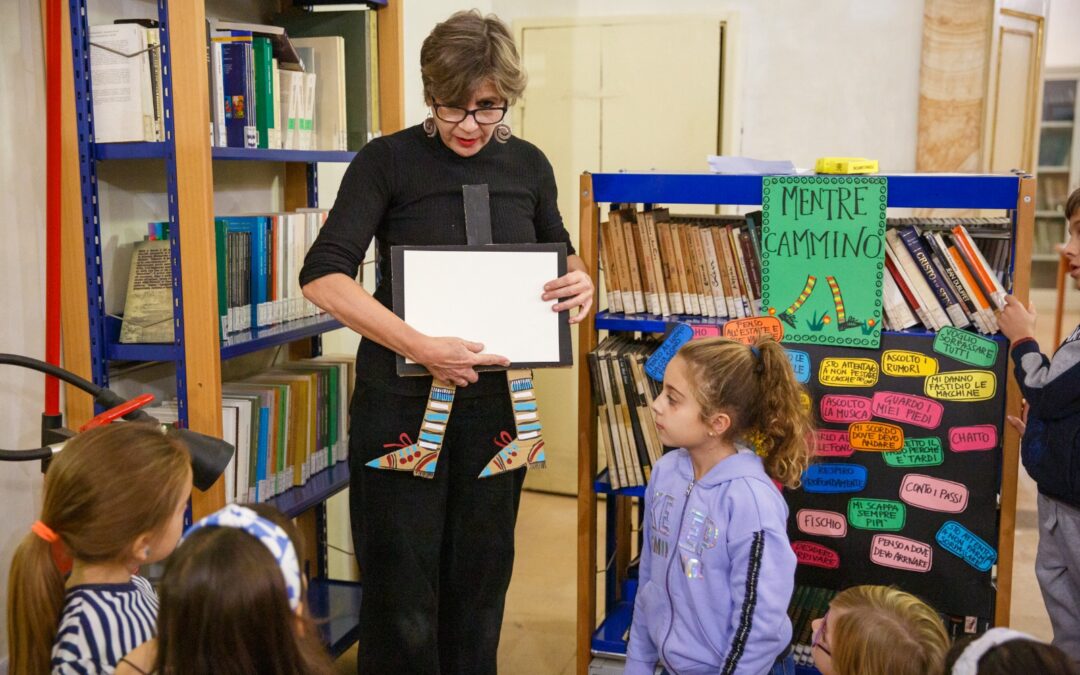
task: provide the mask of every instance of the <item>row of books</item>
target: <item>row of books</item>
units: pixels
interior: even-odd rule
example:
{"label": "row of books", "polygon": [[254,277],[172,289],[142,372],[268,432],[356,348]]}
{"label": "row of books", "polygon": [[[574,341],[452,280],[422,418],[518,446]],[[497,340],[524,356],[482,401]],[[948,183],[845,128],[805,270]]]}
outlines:
{"label": "row of books", "polygon": [[[322,311],[304,298],[299,283],[299,273],[306,255],[327,215],[327,210],[301,209],[294,212],[221,217],[215,218],[216,280],[220,333],[223,338],[254,328],[263,328],[316,315]],[[134,244],[119,340],[123,343],[171,343],[174,338],[170,231],[168,222],[149,223],[146,238]]]}
{"label": "row of books", "polygon": [[[356,150],[380,132],[378,104],[378,48],[376,19],[374,11],[305,12],[297,9],[274,18],[280,25],[253,24],[211,19],[207,23],[207,50],[211,146],[223,147],[313,150]],[[163,86],[158,21],[141,18],[90,27],[90,54],[96,143],[164,141]]]}
{"label": "row of books", "polygon": [[[761,315],[760,210],[741,216],[678,216],[661,207],[642,211],[616,205],[600,228],[602,264],[605,270],[606,297],[609,311],[627,314],[684,315],[734,319]],[[994,311],[1003,307],[1011,250],[1009,239],[1011,221],[1001,218],[890,218],[887,223],[887,238],[885,287],[883,294],[886,328],[901,330],[920,324],[934,331],[946,326],[971,327],[986,334],[998,332]]]}
{"label": "row of books", "polygon": [[759,315],[761,307],[760,258],[757,231],[752,218],[711,216],[672,216],[668,209],[657,208],[636,212],[632,207],[612,208],[608,220],[600,226],[602,264],[606,272],[607,300],[610,311],[628,314],[645,313],[664,316],[690,315],[733,319]]}
{"label": "row of books", "polygon": [[644,362],[660,343],[652,339],[634,339],[623,334],[613,335],[604,339],[587,357],[593,388],[592,394],[598,409],[600,424],[599,438],[601,451],[605,454],[611,485],[614,489],[645,485],[655,462],[659,460],[665,450],[658,437],[651,408],[653,399],[660,394],[661,384],[648,377],[644,371]]}
{"label": "row of books", "polygon": [[[355,360],[346,356],[322,356],[279,364],[271,370],[240,380],[222,382],[223,438],[234,445],[236,451],[224,474],[226,502],[263,502],[293,487],[304,485],[313,475],[348,457],[348,412],[355,374]],[[166,401],[146,410],[161,422],[172,423],[178,420],[177,401]]]}

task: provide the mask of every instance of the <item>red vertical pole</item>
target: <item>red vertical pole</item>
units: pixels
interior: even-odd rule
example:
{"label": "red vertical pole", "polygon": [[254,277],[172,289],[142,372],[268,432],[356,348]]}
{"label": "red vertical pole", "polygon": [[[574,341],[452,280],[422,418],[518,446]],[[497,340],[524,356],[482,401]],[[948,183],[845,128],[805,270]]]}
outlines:
{"label": "red vertical pole", "polygon": [[[49,364],[60,365],[60,303],[61,239],[60,235],[61,183],[61,86],[61,43],[62,37],[60,0],[47,0],[45,21],[44,44],[46,83],[46,244],[46,299],[45,359]],[[54,377],[46,376],[45,399],[45,415],[59,415],[59,381]]]}

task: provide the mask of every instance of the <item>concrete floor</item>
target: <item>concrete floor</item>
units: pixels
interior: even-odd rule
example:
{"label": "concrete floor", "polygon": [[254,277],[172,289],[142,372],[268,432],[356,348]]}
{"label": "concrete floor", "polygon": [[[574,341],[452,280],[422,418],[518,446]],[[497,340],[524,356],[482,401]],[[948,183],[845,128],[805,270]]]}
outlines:
{"label": "concrete floor", "polygon": [[[511,675],[562,675],[574,672],[575,624],[575,594],[576,500],[571,497],[526,492],[522,499],[516,538],[517,550],[513,577],[508,596],[499,653],[499,671]],[[1036,493],[1034,484],[1020,468],[1011,617],[1012,627],[1048,640],[1052,633],[1034,574],[1034,561],[1037,544]],[[1039,340],[1045,351],[1051,351],[1053,291],[1032,294],[1040,317],[1038,325]],[[1080,293],[1071,291],[1068,300],[1064,331],[1069,332],[1080,320]],[[355,648],[339,659],[339,673],[356,673]],[[600,542],[603,538],[603,525],[600,521]]]}

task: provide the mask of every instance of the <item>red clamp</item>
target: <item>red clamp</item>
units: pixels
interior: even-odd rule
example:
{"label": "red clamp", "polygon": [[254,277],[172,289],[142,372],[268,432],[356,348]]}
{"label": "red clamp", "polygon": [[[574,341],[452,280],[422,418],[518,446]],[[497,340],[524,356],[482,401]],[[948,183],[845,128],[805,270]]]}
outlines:
{"label": "red clamp", "polygon": [[147,393],[133,398],[96,416],[80,427],[78,431],[81,432],[111,423],[118,418],[122,417],[152,402],[155,398],[153,394]]}

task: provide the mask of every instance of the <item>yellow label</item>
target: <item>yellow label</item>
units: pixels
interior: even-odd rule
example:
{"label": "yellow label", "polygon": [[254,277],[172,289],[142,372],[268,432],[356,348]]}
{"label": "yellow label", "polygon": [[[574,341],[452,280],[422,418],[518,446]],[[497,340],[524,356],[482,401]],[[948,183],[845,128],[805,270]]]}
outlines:
{"label": "yellow label", "polygon": [[922,377],[936,374],[938,370],[938,359],[919,353],[902,350],[887,350],[882,354],[881,363],[883,372],[887,375],[898,377]]}
{"label": "yellow label", "polygon": [[959,401],[982,401],[992,398],[996,392],[996,377],[993,372],[978,370],[963,370],[941,373],[928,377],[924,384],[924,391],[927,396],[940,400]]}
{"label": "yellow label", "polygon": [[804,391],[800,391],[799,394],[800,402],[803,408],[806,412],[810,412],[812,407],[812,399],[808,393]]}
{"label": "yellow label", "polygon": [[833,357],[823,359],[820,364],[818,378],[820,383],[824,385],[844,387],[868,387],[873,386],[877,383],[879,376],[879,368],[877,362],[871,359],[861,358],[847,358]]}
{"label": "yellow label", "polygon": [[864,158],[848,157],[824,157],[818,159],[815,166],[815,173],[838,174],[857,174],[874,173],[878,171],[878,161]]}

